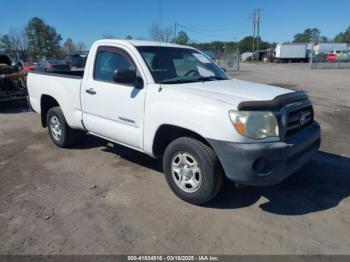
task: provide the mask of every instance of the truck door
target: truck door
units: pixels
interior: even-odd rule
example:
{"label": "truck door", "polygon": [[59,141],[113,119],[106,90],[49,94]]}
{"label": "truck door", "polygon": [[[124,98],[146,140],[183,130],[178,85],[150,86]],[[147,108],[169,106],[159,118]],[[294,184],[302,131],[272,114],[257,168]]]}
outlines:
{"label": "truck door", "polygon": [[132,69],[138,71],[136,65],[130,55],[123,49],[115,47],[102,47],[98,47],[95,59],[92,75],[88,77],[83,87],[83,96],[84,124],[88,131],[95,134],[137,149],[142,149],[143,137],[143,119],[144,111],[145,89],[138,89],[131,85],[115,83],[113,80],[113,74],[115,70],[126,69]]}

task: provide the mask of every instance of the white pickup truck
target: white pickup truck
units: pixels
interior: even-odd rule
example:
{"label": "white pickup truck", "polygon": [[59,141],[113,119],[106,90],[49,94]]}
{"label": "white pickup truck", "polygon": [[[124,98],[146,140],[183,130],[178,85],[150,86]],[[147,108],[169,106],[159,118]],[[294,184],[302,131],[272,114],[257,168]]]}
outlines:
{"label": "white pickup truck", "polygon": [[95,135],[142,152],[150,156],[162,159],[165,176],[170,187],[178,197],[195,204],[203,204],[212,199],[219,191],[225,177],[241,185],[256,185],[260,186],[276,184],[303,166],[318,151],[320,144],[320,127],[314,120],[313,108],[306,94],[282,88],[232,79],[203,53],[190,47],[146,41],[101,40],[94,43],[90,50],[84,72],[29,72],[28,81],[29,100],[34,111],[41,114],[42,127],[48,127],[50,138],[58,147],[68,147],[73,143],[78,130]]}

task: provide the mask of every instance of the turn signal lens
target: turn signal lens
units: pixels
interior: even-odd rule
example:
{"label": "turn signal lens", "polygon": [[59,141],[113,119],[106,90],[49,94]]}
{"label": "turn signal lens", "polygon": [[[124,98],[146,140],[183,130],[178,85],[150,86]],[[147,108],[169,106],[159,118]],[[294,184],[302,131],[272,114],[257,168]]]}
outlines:
{"label": "turn signal lens", "polygon": [[244,135],[246,133],[246,129],[244,124],[240,123],[234,123],[234,126],[238,133],[241,133],[239,134]]}

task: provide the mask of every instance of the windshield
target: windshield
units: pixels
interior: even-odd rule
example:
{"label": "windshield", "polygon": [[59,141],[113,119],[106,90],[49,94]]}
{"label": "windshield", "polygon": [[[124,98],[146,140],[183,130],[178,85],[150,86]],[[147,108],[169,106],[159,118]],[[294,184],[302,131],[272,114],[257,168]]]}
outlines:
{"label": "windshield", "polygon": [[193,49],[185,48],[168,47],[148,46],[140,46],[136,48],[141,54],[151,72],[153,78],[156,83],[172,84],[204,81],[227,80],[228,78],[224,72],[214,63],[209,60],[206,56]]}

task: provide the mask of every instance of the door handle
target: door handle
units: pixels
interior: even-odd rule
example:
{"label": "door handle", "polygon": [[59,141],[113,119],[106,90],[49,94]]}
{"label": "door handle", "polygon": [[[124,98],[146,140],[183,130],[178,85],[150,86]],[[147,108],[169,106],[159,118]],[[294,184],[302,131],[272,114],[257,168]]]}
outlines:
{"label": "door handle", "polygon": [[96,93],[96,91],[92,88],[88,89],[87,88],[86,93],[87,93],[91,95],[95,95]]}

